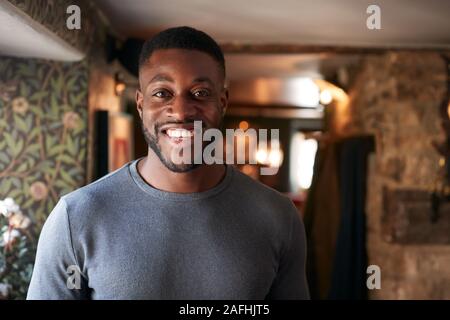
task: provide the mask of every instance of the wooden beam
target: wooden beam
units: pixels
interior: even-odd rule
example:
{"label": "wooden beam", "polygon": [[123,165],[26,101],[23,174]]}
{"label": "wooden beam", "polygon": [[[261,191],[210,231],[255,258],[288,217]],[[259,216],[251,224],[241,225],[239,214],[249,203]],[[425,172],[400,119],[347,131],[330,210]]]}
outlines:
{"label": "wooden beam", "polygon": [[317,45],[287,44],[260,44],[238,43],[221,43],[220,45],[224,53],[231,54],[300,54],[323,53],[346,54],[382,54],[391,51],[422,52],[433,52],[450,53],[450,48],[434,48],[424,47],[410,48],[390,46],[378,47],[357,47],[347,46]]}

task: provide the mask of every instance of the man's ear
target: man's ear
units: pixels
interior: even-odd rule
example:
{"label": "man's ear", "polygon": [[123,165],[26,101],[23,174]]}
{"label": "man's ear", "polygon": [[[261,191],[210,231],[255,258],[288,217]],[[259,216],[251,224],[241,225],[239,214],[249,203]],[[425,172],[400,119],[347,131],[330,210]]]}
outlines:
{"label": "man's ear", "polygon": [[137,110],[141,119],[142,119],[143,103],[143,95],[139,88],[138,90],[137,88],[135,98],[136,102]]}

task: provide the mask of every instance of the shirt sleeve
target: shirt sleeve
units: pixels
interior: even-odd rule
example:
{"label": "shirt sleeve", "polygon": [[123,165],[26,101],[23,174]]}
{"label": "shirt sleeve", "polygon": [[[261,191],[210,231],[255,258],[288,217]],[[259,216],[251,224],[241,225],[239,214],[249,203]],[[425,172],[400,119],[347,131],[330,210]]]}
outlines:
{"label": "shirt sleeve", "polygon": [[73,250],[69,219],[66,203],[61,198],[47,219],[43,227],[39,238],[35,262],[31,280],[27,294],[27,300],[56,300],[89,299],[86,275],[82,274]]}
{"label": "shirt sleeve", "polygon": [[295,207],[291,204],[292,210],[291,214],[292,214],[290,234],[288,244],[281,254],[277,275],[266,298],[270,300],[308,300],[310,297],[306,275],[306,238],[304,225]]}

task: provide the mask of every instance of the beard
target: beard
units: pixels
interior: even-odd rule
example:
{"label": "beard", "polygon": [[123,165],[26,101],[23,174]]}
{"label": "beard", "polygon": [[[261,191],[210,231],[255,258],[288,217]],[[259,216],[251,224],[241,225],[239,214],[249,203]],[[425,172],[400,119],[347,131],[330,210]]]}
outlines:
{"label": "beard", "polygon": [[[183,163],[181,164],[175,163],[170,159],[163,155],[161,146],[159,142],[159,138],[158,133],[160,132],[159,128],[164,124],[155,123],[153,132],[156,134],[152,134],[145,126],[141,118],[141,126],[144,137],[147,144],[149,148],[151,148],[166,168],[173,172],[180,173],[185,173],[191,171],[200,166],[200,164],[195,164],[194,161],[190,161],[190,163]],[[179,124],[184,123],[191,123],[195,120],[191,120],[184,122],[170,122]]]}

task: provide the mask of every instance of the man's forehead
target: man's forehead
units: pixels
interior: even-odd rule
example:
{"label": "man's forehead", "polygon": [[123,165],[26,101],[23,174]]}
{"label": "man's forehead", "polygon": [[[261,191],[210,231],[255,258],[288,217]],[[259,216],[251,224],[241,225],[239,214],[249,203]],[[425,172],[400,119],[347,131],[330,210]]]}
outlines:
{"label": "man's forehead", "polygon": [[175,64],[188,66],[209,67],[216,66],[219,64],[210,55],[204,52],[198,50],[182,49],[156,49],[151,55],[147,61],[145,65],[152,67],[158,67],[158,66]]}
{"label": "man's forehead", "polygon": [[159,49],[154,51],[150,57],[140,70],[140,79],[146,85],[152,82],[161,81],[174,82],[177,78],[181,78],[195,82],[205,81],[213,84],[219,80],[220,82],[220,69],[218,63],[208,54],[197,50],[177,49]]}

